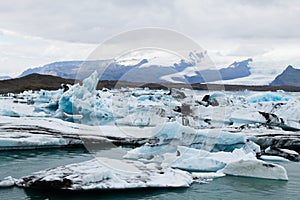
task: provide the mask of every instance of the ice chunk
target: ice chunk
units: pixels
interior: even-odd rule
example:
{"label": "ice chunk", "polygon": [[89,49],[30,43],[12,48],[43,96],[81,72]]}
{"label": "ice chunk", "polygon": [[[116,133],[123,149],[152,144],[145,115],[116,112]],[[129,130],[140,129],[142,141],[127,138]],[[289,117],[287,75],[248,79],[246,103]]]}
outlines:
{"label": "ice chunk", "polygon": [[[62,95],[59,101],[59,106],[58,113],[65,113],[71,115],[81,115],[84,117],[76,121],[81,122],[87,124],[98,125],[102,119],[106,120],[112,118],[112,114],[107,104],[102,103],[97,90],[96,89],[98,82],[98,75],[96,70],[91,76],[84,80],[82,86],[78,84],[73,85],[69,90]],[[62,117],[64,115],[58,114],[56,115]]]}
{"label": "ice chunk", "polygon": [[15,179],[13,177],[9,176],[7,177],[2,180],[0,180],[0,188],[7,187],[11,187],[15,185]]}
{"label": "ice chunk", "polygon": [[188,158],[184,158],[180,159],[180,158],[170,165],[174,168],[183,169],[181,170],[195,171],[193,172],[202,171],[215,172],[219,170],[224,168],[227,165],[223,162],[222,162],[210,157],[192,157]]}
{"label": "ice chunk", "polygon": [[268,163],[263,161],[257,160],[239,160],[241,161],[234,162],[227,164],[225,168],[221,171],[224,173],[228,175],[240,176],[251,177],[267,179],[284,180],[288,180],[287,172],[286,172],[285,168],[277,164]]}
{"label": "ice chunk", "polygon": [[119,125],[136,126],[155,126],[159,124],[164,123],[166,120],[166,118],[161,117],[161,115],[163,111],[162,109],[150,106],[146,107],[143,107],[139,109],[137,109],[131,114],[129,114],[120,119],[116,119],[115,122],[115,124]]}
{"label": "ice chunk", "polygon": [[286,97],[278,94],[269,92],[265,92],[264,94],[256,94],[252,96],[251,95],[248,99],[249,104],[250,103],[266,102],[271,101],[286,101],[290,100],[290,97]]}
{"label": "ice chunk", "polygon": [[30,105],[17,103],[13,103],[12,99],[4,99],[6,100],[1,100],[0,107],[0,116],[4,116],[19,117],[31,116],[38,117],[44,117],[48,115],[44,112],[37,112],[35,111],[35,107],[34,105]]}
{"label": "ice chunk", "polygon": [[[168,153],[172,153],[176,152],[178,146],[184,146],[191,147],[197,149],[212,151],[217,151],[221,150],[226,151],[231,151],[238,147],[243,147],[245,139],[245,135],[241,134],[225,132],[219,129],[213,130],[209,129],[203,130],[196,130],[192,128],[184,126],[176,122],[168,122],[161,126],[157,126],[153,131],[153,136],[150,138],[149,143],[142,146],[138,148],[128,151],[124,158],[131,159],[137,159],[145,161],[148,160],[148,162],[151,160],[157,162],[161,162],[163,158],[162,159],[162,154]],[[213,161],[214,164],[218,165],[218,167],[223,166],[220,162]]]}
{"label": "ice chunk", "polygon": [[179,145],[192,147],[198,149],[202,149],[210,151],[232,151],[236,148],[239,148],[243,146],[245,138],[245,135],[237,133],[230,133],[221,129],[201,129],[197,130],[190,127],[183,126],[177,122],[168,122],[162,126],[158,126],[154,134],[153,138],[158,138],[161,144],[170,143]]}
{"label": "ice chunk", "polygon": [[297,161],[299,160],[299,154],[295,151],[287,149],[283,149],[272,146],[265,149],[265,153],[269,155],[276,155],[286,158],[290,160]]}
{"label": "ice chunk", "polygon": [[192,149],[185,147],[178,147],[179,157],[169,165],[172,167],[182,169],[190,171],[204,171],[215,172],[219,170],[224,168],[228,163],[234,162],[242,159],[247,160],[252,160],[256,159],[255,155],[250,152],[251,153],[247,153],[242,149],[236,149],[232,152],[209,152],[202,150]]}
{"label": "ice chunk", "polygon": [[260,158],[261,160],[268,161],[284,162],[288,162],[289,160],[279,156],[272,156],[266,155],[262,155]]}
{"label": "ice chunk", "polygon": [[226,176],[226,175],[221,172],[193,172],[192,175],[194,182],[194,183],[198,183],[202,184],[203,183],[208,183],[206,182],[211,181],[215,178],[218,178]]}
{"label": "ice chunk", "polygon": [[252,141],[250,141],[247,137],[245,144],[243,148],[246,153],[252,153],[258,157],[261,156],[261,151],[260,146],[255,143]]}
{"label": "ice chunk", "polygon": [[226,176],[226,174],[225,174],[220,171],[216,172],[193,172],[192,175],[194,179],[207,179],[218,178]]}

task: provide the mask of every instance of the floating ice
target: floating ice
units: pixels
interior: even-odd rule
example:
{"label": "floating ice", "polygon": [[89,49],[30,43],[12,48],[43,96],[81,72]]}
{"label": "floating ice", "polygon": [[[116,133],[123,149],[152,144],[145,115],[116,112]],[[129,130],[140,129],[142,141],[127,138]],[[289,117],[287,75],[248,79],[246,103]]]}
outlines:
{"label": "floating ice", "polygon": [[145,127],[142,134],[140,133],[141,129],[138,127],[123,127],[121,128],[113,125],[93,126],[86,125],[67,122],[56,118],[46,118],[22,117],[17,120],[13,117],[0,116],[0,150],[19,149],[55,148],[60,147],[67,147],[76,145],[82,145],[82,140],[87,140],[95,142],[105,142],[109,143],[116,142],[120,144],[129,144],[138,145],[145,143],[145,139],[146,139],[152,136],[153,127]]}
{"label": "floating ice", "polygon": [[15,179],[13,177],[9,176],[7,177],[2,180],[0,180],[0,188],[9,187],[11,187],[15,185]]}
{"label": "floating ice", "polygon": [[96,70],[92,75],[84,80],[82,86],[78,84],[73,85],[71,88],[62,95],[59,101],[59,105],[58,112],[57,116],[64,116],[58,113],[65,113],[71,115],[75,114],[76,115],[81,115],[84,117],[78,121],[84,123],[89,124],[98,125],[102,119],[108,119],[112,118],[112,114],[107,104],[101,102],[98,91],[96,89],[98,82],[98,75]]}
{"label": "floating ice", "polygon": [[27,187],[49,189],[80,190],[112,189],[136,188],[155,187],[189,187],[193,181],[193,177],[189,173],[179,170],[168,168],[162,168],[155,164],[145,164],[136,161],[116,160],[105,158],[100,158],[80,163],[63,166],[43,171],[37,172],[30,176],[24,177],[16,181],[16,184],[21,187]]}
{"label": "floating ice", "polygon": [[230,163],[221,171],[224,173],[228,175],[240,176],[251,177],[267,179],[282,180],[288,180],[287,172],[286,172],[285,168],[279,165],[265,162],[264,161],[256,160],[241,160],[239,161]]}
{"label": "floating ice", "polygon": [[248,102],[251,103],[265,102],[272,101],[286,101],[290,100],[290,97],[286,97],[281,95],[269,92],[267,92],[263,94],[258,94],[248,97]]}
{"label": "floating ice", "polygon": [[279,156],[271,156],[267,155],[263,155],[259,158],[262,160],[266,161],[281,162],[288,162],[289,160]]}
{"label": "floating ice", "polygon": [[244,159],[245,160],[252,160],[256,159],[255,155],[252,153],[245,153],[245,151],[241,149],[236,149],[232,152],[208,152],[203,150],[199,150],[193,149],[192,152],[189,148],[183,147],[178,147],[179,157],[169,165],[172,167],[182,169],[190,171],[204,171],[215,172],[221,169],[222,169],[229,163]]}

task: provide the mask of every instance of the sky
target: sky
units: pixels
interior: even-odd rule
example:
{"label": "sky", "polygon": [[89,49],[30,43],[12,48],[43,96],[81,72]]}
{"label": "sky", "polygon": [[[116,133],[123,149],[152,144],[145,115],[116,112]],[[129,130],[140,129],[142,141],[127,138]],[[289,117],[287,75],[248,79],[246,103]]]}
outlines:
{"label": "sky", "polygon": [[23,71],[28,68],[37,67],[51,62],[69,60],[85,60],[95,48],[104,41],[123,32],[148,27],[164,28],[178,32],[196,41],[203,49],[207,50],[208,54],[217,66],[227,65],[233,62],[253,57],[255,67],[273,69],[279,71],[290,65],[300,69],[300,1],[296,0],[168,0],[89,0],[83,1],[63,0],[11,0],[9,1],[0,1],[0,75],[18,76]]}

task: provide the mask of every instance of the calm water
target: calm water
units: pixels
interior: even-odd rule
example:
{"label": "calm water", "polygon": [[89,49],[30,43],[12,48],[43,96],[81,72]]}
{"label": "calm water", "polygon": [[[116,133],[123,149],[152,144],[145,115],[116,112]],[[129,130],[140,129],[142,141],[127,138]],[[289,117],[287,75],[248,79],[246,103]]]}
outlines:
{"label": "calm water", "polygon": [[[282,181],[275,181],[250,178],[246,178],[227,176],[223,178],[216,179],[208,184],[193,184],[190,188],[178,189],[154,189],[130,190],[87,192],[73,192],[63,193],[35,190],[26,190],[14,187],[10,188],[0,189],[0,199],[3,200],[23,199],[38,200],[42,199],[57,200],[63,199],[67,200],[72,199],[78,200],[113,199],[178,199],[182,200],[195,199],[270,199],[274,200],[277,199],[300,199],[299,189],[300,187],[300,163],[288,162],[290,163],[280,163],[286,167],[290,179],[288,182]],[[18,151],[8,152],[0,152],[0,179],[9,175],[17,178],[31,173],[36,171],[71,163],[83,161],[93,158],[87,151],[80,149],[59,149],[55,150]]]}

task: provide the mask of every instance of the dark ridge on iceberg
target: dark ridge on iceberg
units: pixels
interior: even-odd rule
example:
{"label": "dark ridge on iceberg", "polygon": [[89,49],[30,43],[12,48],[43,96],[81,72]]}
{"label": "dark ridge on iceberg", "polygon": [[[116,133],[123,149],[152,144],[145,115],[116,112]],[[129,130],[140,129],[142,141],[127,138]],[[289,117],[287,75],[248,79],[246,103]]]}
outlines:
{"label": "dark ridge on iceberg", "polygon": [[297,69],[289,65],[284,71],[273,80],[270,84],[272,86],[300,86],[300,69]]}

